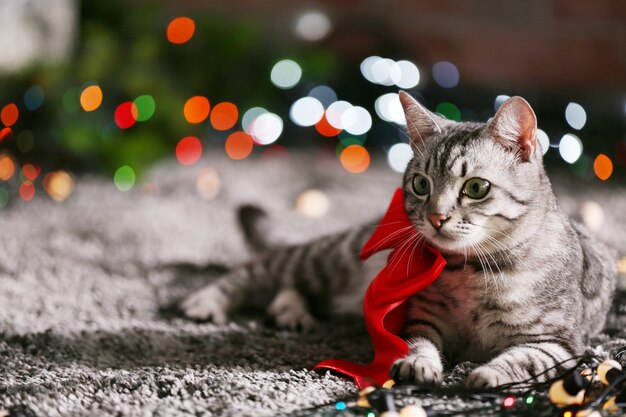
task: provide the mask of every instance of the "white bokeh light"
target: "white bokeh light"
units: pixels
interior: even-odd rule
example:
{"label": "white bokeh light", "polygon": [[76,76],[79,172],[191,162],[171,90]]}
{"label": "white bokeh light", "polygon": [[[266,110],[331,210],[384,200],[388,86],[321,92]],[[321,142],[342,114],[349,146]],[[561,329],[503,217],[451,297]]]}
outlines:
{"label": "white bokeh light", "polygon": [[341,121],[344,130],[353,135],[360,135],[364,134],[370,130],[372,125],[372,119],[370,113],[365,108],[358,106],[353,106],[342,113]]}
{"label": "white bokeh light", "polygon": [[396,67],[400,70],[400,75],[399,79],[395,79],[393,80],[396,86],[400,88],[408,89],[416,87],[419,83],[420,79],[420,73],[417,67],[414,63],[405,60],[401,60],[396,62]]}
{"label": "white bokeh light", "polygon": [[310,189],[300,194],[295,203],[296,210],[305,216],[315,218],[324,216],[328,211],[330,207],[330,201],[326,195],[322,191],[315,189]]}
{"label": "white bokeh light", "polygon": [[541,129],[537,129],[536,135],[537,139],[540,144],[542,152],[545,156],[550,146],[550,141],[548,135]]}
{"label": "white bokeh light", "polygon": [[361,62],[360,67],[361,72],[365,79],[373,83],[377,83],[376,82],[373,75],[372,67],[376,62],[382,58],[378,56],[371,56],[366,58]]}
{"label": "white bokeh light", "polygon": [[565,113],[565,117],[568,124],[573,128],[579,130],[583,128],[586,123],[587,118],[586,113],[583,107],[579,103],[570,102],[566,107]]}
{"label": "white bokeh light", "polygon": [[[376,83],[386,86],[390,86],[394,84],[391,75],[392,68],[397,65],[393,60],[385,58],[381,58],[372,64],[371,70],[372,72],[372,76]],[[399,69],[395,71],[399,72]]]}
{"label": "white bokeh light", "polygon": [[330,125],[338,129],[344,129],[342,119],[344,112],[353,107],[349,102],[340,100],[335,102],[330,105],[326,111],[326,118]]}
{"label": "white bokeh light", "polygon": [[388,162],[390,166],[394,171],[399,172],[404,172],[408,164],[413,157],[413,151],[410,145],[405,143],[397,143],[390,148],[387,156]]}
{"label": "white bokeh light", "polygon": [[398,93],[387,93],[377,98],[375,102],[375,110],[377,114],[382,120],[396,123],[402,125],[406,125],[406,121],[403,109],[400,102]]}
{"label": "white bokeh light", "polygon": [[319,11],[310,11],[303,14],[297,19],[295,27],[295,32],[297,36],[308,41],[319,41],[328,35],[332,28],[331,22],[327,15]]}
{"label": "white bokeh light", "polygon": [[263,114],[269,112],[265,108],[259,107],[253,107],[246,111],[242,117],[241,125],[242,123],[242,128],[246,133],[251,134],[251,128],[252,124],[257,117]]}
{"label": "white bokeh light", "polygon": [[255,118],[250,127],[250,134],[256,142],[262,145],[267,145],[277,141],[283,130],[283,120],[276,114],[267,112],[262,114]]}
{"label": "white bokeh light", "polygon": [[294,87],[300,80],[302,75],[302,70],[299,64],[294,61],[286,59],[278,62],[274,65],[271,71],[270,78],[272,83],[279,88],[286,89]]}
{"label": "white bokeh light", "polygon": [[588,200],[583,202],[580,208],[580,213],[583,223],[593,232],[599,232],[602,228],[605,218],[604,211],[600,205],[596,201]]}
{"label": "white bokeh light", "polygon": [[504,102],[510,98],[510,96],[506,95],[499,95],[495,98],[494,103],[494,110],[497,111]]}
{"label": "white bokeh light", "polygon": [[559,152],[562,158],[567,162],[571,164],[575,162],[579,159],[582,154],[583,148],[582,143],[578,137],[572,134],[567,133],[563,136],[560,141],[559,146]]}
{"label": "white bokeh light", "polygon": [[313,97],[302,97],[292,104],[290,111],[290,118],[295,124],[306,127],[315,125],[324,115],[324,108],[320,101]]}

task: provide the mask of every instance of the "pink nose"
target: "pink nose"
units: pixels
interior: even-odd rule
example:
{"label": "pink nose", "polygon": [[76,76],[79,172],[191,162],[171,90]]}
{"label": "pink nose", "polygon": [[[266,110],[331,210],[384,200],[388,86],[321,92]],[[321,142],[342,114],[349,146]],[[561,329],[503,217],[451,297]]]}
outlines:
{"label": "pink nose", "polygon": [[445,216],[442,214],[436,213],[432,213],[427,215],[428,219],[435,229],[439,230],[443,225],[450,218],[449,216]]}

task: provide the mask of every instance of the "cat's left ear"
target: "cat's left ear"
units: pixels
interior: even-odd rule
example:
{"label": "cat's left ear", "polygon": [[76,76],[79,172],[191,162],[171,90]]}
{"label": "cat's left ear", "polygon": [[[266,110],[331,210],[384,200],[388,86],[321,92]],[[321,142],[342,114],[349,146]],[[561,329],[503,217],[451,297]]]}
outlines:
{"label": "cat's left ear", "polygon": [[506,148],[518,154],[521,160],[528,162],[536,150],[536,137],[537,123],[535,114],[529,103],[521,97],[516,96],[510,98],[503,103],[490,123],[488,128],[490,133],[498,143],[502,144]]}

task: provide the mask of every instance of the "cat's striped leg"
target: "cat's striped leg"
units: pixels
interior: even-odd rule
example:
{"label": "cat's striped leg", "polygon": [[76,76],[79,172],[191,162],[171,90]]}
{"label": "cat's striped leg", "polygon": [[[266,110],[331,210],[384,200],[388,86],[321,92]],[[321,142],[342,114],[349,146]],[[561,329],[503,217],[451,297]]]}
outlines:
{"label": "cat's striped leg", "polygon": [[443,376],[443,364],[440,351],[441,339],[437,334],[433,335],[428,330],[431,325],[421,324],[417,326],[426,330],[424,333],[412,336],[407,341],[409,348],[409,354],[404,358],[397,360],[392,366],[390,373],[390,377],[396,381],[407,381],[431,384],[441,384]]}
{"label": "cat's striped leg", "polygon": [[536,343],[526,343],[510,347],[489,362],[473,370],[467,378],[465,383],[467,387],[474,388],[495,387],[500,385],[532,379],[540,382],[550,379],[562,371],[575,365],[572,350],[562,344],[553,342],[538,342]]}

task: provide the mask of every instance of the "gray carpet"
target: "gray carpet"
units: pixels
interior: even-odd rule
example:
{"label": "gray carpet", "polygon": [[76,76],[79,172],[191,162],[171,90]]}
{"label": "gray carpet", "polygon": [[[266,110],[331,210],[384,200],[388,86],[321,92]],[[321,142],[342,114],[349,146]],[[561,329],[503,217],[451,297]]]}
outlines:
{"label": "gray carpet", "polygon": [[[234,208],[243,203],[255,203],[267,209],[275,219],[274,238],[288,242],[299,242],[373,218],[382,213],[400,177],[380,162],[363,175],[343,173],[334,160],[302,155],[287,162],[259,160],[233,162],[215,158],[203,160],[194,167],[181,167],[172,162],[158,166],[129,193],[120,193],[108,179],[81,177],[71,198],[60,204],[39,196],[33,201],[0,211],[0,409],[25,406],[38,415],[160,415],[273,416],[349,397],[357,393],[353,384],[332,375],[319,375],[308,370],[320,359],[337,358],[366,361],[371,351],[360,319],[346,316],[322,325],[318,332],[304,336],[265,328],[262,317],[251,312],[236,316],[231,324],[223,326],[191,322],[179,317],[172,305],[183,296],[231,266],[246,260],[250,256],[235,222]],[[583,201],[592,200],[603,206],[605,221],[600,233],[616,248],[626,248],[626,194],[623,189],[606,185],[580,186],[578,181],[563,175],[556,183],[563,207],[576,216]],[[294,201],[301,192],[312,187],[325,191],[331,202],[330,211],[323,218],[305,218],[294,209]],[[205,166],[215,167],[222,178],[221,192],[212,200],[202,199],[195,190],[195,175]],[[597,353],[605,353],[624,341],[613,336],[597,339]],[[624,329],[621,310],[608,325]]]}

